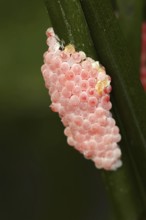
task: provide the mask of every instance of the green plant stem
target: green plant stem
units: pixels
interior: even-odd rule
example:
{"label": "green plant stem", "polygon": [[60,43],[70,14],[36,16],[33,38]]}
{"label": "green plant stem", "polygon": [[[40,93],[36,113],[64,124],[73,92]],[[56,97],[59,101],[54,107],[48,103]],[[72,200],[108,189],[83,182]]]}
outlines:
{"label": "green plant stem", "polygon": [[138,76],[139,75],[140,69],[140,62],[141,42],[141,27],[143,16],[143,10],[144,2],[141,0],[142,1],[132,0],[117,0],[118,16],[119,23],[120,25],[127,42],[128,47],[131,55],[134,61],[134,64],[137,71]]}
{"label": "green plant stem", "polygon": [[146,21],[146,1],[144,0],[143,1],[144,6],[143,11],[143,21]]}
{"label": "green plant stem", "polygon": [[74,0],[68,1],[61,1],[63,0],[54,1],[44,0],[45,3],[49,13],[49,16],[52,22],[54,30],[59,37],[59,38],[64,40],[66,44],[72,43],[73,44],[80,50],[88,51],[87,52],[88,56],[96,57],[96,52],[93,46],[93,45],[90,34],[87,28],[87,24],[85,20],[85,18],[81,10],[81,8],[77,1],[72,1]]}
{"label": "green plant stem", "polygon": [[[94,48],[84,15],[80,4],[78,0],[56,0],[52,1],[50,0],[46,0],[45,2],[53,27],[60,38],[64,40],[67,44],[70,42],[75,44],[77,50],[81,50],[85,51],[87,55],[93,57],[91,58],[96,58],[96,52]],[[124,156],[123,157],[123,163],[124,163],[123,167],[119,169],[115,172],[108,172],[100,171],[102,176],[104,173],[104,178],[107,182],[106,183],[107,188],[109,189],[111,202],[113,203],[114,209],[116,211],[116,215],[118,220],[138,220],[143,212],[144,208],[143,205],[143,201],[141,197],[137,181],[134,174],[130,164],[130,160],[126,153],[123,151]],[[121,146],[126,143],[122,142]],[[112,60],[112,54],[111,57]]]}
{"label": "green plant stem", "polygon": [[132,155],[133,161],[135,161],[137,168],[142,180],[144,188],[146,185],[146,177],[145,173],[146,167],[146,116],[145,118],[146,110],[146,96],[144,92],[140,83],[139,76],[136,71],[136,69],[132,59],[128,52],[126,44],[123,37],[117,20],[113,12],[111,4],[108,0],[89,0],[81,0],[82,6],[85,14],[95,47],[98,52],[100,59],[102,63],[106,68],[109,75],[111,75],[112,79],[113,92],[112,93],[114,104],[118,110],[119,119],[119,123],[122,123],[128,141],[128,145],[129,155]]}

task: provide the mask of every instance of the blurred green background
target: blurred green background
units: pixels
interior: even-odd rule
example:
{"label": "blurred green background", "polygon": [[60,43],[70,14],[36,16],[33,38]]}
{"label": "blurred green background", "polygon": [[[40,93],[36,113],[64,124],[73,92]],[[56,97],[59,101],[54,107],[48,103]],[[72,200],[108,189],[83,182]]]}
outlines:
{"label": "blurred green background", "polygon": [[1,202],[0,219],[5,220],[15,219],[24,220],[55,220],[59,219],[64,220],[109,220],[109,208],[105,191],[98,172],[95,168],[92,162],[86,160],[77,152],[67,145],[65,137],[63,133],[63,127],[57,115],[49,110],[50,100],[41,75],[40,68],[43,62],[42,55],[47,48],[45,32],[49,25],[49,19],[43,1],[39,0],[33,0],[19,1],[17,0],[9,1],[0,0],[0,79],[0,108],[1,142],[0,164],[1,162],[0,198]]}

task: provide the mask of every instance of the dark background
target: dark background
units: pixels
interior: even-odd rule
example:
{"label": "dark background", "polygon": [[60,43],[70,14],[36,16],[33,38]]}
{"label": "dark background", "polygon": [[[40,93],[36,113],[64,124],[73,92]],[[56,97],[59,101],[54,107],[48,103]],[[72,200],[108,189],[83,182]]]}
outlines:
{"label": "dark background", "polygon": [[1,129],[0,134],[0,174],[0,219],[3,220],[95,220],[109,220],[109,210],[104,189],[103,184],[99,176],[99,172],[94,166],[92,162],[86,160],[77,152],[67,145],[65,137],[63,133],[63,127],[57,115],[49,110],[50,100],[41,75],[40,68],[43,62],[42,55],[47,48],[45,43],[46,39],[45,32],[50,23],[48,17],[43,1],[39,0],[32,0],[20,1],[16,0],[10,1],[0,0],[0,125]]}

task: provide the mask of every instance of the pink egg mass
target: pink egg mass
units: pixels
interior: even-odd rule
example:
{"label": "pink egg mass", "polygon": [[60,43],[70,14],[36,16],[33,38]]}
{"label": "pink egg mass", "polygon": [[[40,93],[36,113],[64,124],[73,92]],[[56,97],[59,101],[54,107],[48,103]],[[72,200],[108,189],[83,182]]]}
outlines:
{"label": "pink egg mass", "polygon": [[116,125],[115,121],[112,117],[110,110],[112,106],[110,100],[111,84],[110,86],[111,78],[106,73],[104,67],[100,65],[98,61],[93,60],[92,58],[86,57],[86,54],[82,51],[76,52],[74,45],[70,44],[64,47],[58,37],[54,32],[53,28],[49,28],[46,33],[47,37],[48,51],[44,53],[44,64],[41,69],[45,84],[46,87],[49,91],[52,103],[50,107],[53,111],[58,113],[65,128],[64,133],[67,137],[68,144],[76,149],[83,154],[85,158],[90,159],[94,162],[96,167],[100,169],[102,168],[106,170],[115,170],[123,164],[120,159],[121,155],[121,151],[117,143],[121,140],[121,136],[119,132],[119,129]]}

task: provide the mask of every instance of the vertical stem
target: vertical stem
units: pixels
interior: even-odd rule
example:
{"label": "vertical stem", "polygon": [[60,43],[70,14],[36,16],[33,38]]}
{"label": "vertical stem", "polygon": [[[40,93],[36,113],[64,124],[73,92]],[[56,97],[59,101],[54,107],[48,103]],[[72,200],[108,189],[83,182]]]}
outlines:
{"label": "vertical stem", "polygon": [[143,5],[144,5],[142,0],[141,1],[133,0],[117,0],[118,13],[119,15],[118,20],[119,18],[119,23],[126,39],[128,48],[129,48],[130,53],[134,61],[134,64],[137,71],[138,76],[139,75],[140,65],[140,60],[141,42],[141,27],[143,15]]}
{"label": "vertical stem", "polygon": [[[66,44],[70,42],[76,45],[77,50],[84,50],[87,54],[93,58],[97,57],[86,21],[82,10],[80,4],[78,0],[47,0],[45,1],[47,8],[53,27],[60,38],[65,40]],[[118,220],[139,220],[139,219],[143,212],[143,205],[138,186],[137,181],[133,172],[131,168],[130,161],[128,155],[123,151],[124,156],[123,157],[124,166],[115,172],[105,172],[101,171],[101,175],[104,176],[106,183],[107,188],[109,189],[111,202],[112,202],[116,211]],[[122,142],[121,146],[126,143]]]}
{"label": "vertical stem", "polygon": [[86,51],[88,56],[96,57],[96,52],[93,46],[93,43],[91,39],[90,33],[88,30],[86,21],[80,6],[77,1],[69,0],[57,0],[59,1],[53,0],[54,1],[45,0],[45,3],[55,31],[59,38],[64,40],[66,44],[71,43],[75,45],[79,50],[83,50]]}
{"label": "vertical stem", "polygon": [[128,147],[129,155],[132,155],[133,159],[135,162],[142,180],[145,190],[146,182],[146,177],[145,173],[146,167],[146,116],[145,118],[146,110],[146,96],[143,91],[139,78],[137,71],[130,56],[125,42],[121,32],[119,26],[118,22],[114,15],[112,7],[109,0],[89,0],[81,0],[81,2],[92,37],[95,46],[102,62],[113,79],[112,83],[113,87],[112,97],[113,95],[114,105],[116,106],[119,117],[118,117],[122,122],[123,126],[128,142]]}

